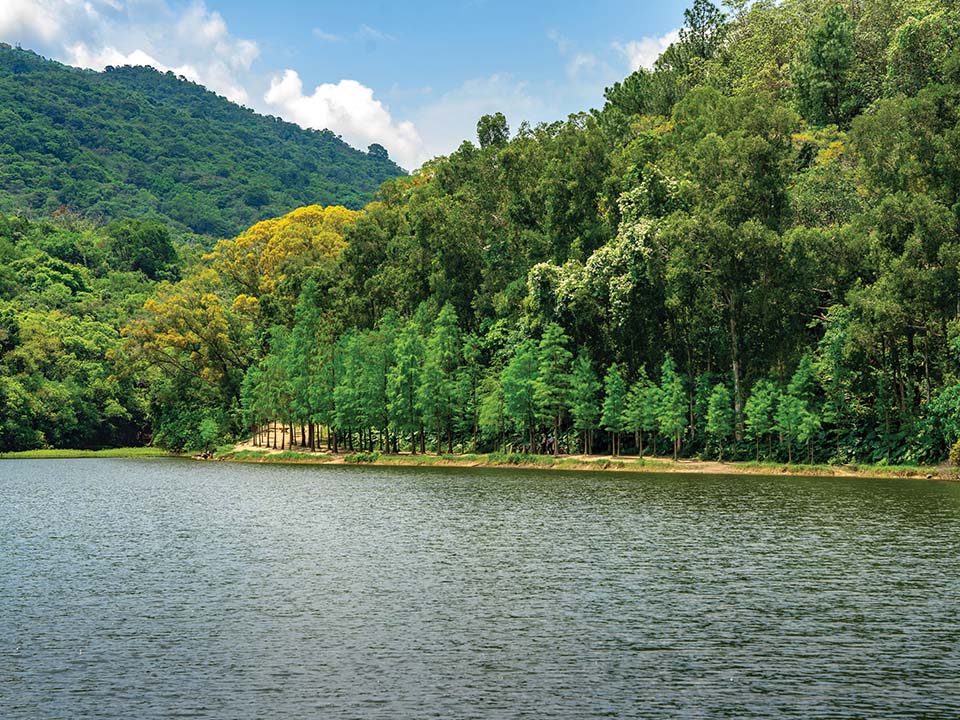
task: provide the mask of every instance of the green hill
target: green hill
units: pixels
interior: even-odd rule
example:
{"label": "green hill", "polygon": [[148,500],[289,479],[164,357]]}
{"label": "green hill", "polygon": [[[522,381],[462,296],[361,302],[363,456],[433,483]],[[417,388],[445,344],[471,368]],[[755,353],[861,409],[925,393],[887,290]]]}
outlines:
{"label": "green hill", "polygon": [[403,170],[379,152],[364,153],[347,145],[330,131],[306,130],[276,118],[257,114],[184,79],[146,67],[108,68],[103,72],[76,69],[41,57],[32,52],[0,44],[0,211],[29,211],[42,217],[64,207],[101,222],[126,217],[157,216],[180,231],[215,237],[234,236],[260,219],[277,216],[299,206],[340,204],[355,209],[366,204],[383,181],[403,174]]}

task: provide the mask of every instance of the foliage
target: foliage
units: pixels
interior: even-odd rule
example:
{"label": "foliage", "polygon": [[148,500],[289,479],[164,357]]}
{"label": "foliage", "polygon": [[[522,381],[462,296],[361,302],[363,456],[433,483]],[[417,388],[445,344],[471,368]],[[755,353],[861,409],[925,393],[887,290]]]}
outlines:
{"label": "foliage", "polygon": [[[325,167],[308,142],[300,152],[275,151],[277,180],[250,181],[279,134],[297,148],[304,136],[286,125],[245,114],[223,136],[224,166],[194,163],[207,185],[196,195],[196,172],[182,167],[195,141],[156,136],[136,103],[123,105],[118,87],[160,93],[186,128],[205,112],[217,130],[234,110],[186,83],[145,70],[123,69],[100,74],[56,70],[76,88],[34,84],[28,92],[74,99],[94,86],[116,101],[103,116],[123,115],[144,126],[115,135],[111,123],[92,130],[88,111],[51,101],[42,117],[22,117],[22,104],[3,104],[0,187],[47,212],[50,193],[76,196],[78,203],[42,222],[0,214],[0,449],[154,441],[173,448],[201,447],[238,436],[369,453],[444,451],[523,453],[587,451],[621,453],[621,437],[630,432],[639,453],[761,460],[893,464],[943,461],[960,435],[960,21],[946,0],[893,0],[885,4],[815,0],[729,4],[729,17],[707,0],[695,1],[678,39],[655,63],[608,89],[604,108],[547,124],[520,124],[513,135],[499,112],[480,118],[477,140],[381,186],[376,201],[357,212],[351,194],[328,199],[304,164]],[[235,228],[206,255],[184,241],[184,223],[159,197],[203,205],[199,215]],[[0,51],[0,89],[53,69],[27,52]],[[138,153],[123,172],[150,173],[134,208],[114,180],[126,151]],[[278,204],[279,196],[302,197],[298,211]],[[365,162],[384,163],[383,153],[372,145]],[[94,141],[111,152],[89,158]],[[98,228],[89,212],[113,221]],[[56,174],[43,170],[60,153]]]}
{"label": "foliage", "polygon": [[0,57],[0,211],[26,210],[47,215],[63,207],[100,221],[155,217],[174,230],[212,238],[232,236],[261,219],[280,215],[297,207],[314,203],[362,208],[383,181],[403,173],[379,147],[366,154],[350,147],[330,131],[305,130],[277,118],[258,115],[170,72],[162,73],[147,67],[109,67],[101,73],[68,67],[15,47],[1,46]]}

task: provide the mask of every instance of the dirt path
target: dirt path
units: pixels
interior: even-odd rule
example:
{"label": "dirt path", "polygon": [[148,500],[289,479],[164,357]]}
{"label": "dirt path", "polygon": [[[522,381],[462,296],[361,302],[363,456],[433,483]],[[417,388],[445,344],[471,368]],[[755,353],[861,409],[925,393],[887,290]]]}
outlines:
{"label": "dirt path", "polygon": [[[515,467],[545,470],[578,470],[719,475],[743,474],[820,476],[827,477],[880,477],[957,480],[957,475],[952,468],[897,468],[842,466],[802,466],[782,464],[747,464],[685,459],[674,461],[671,457],[631,456],[586,455],[582,454],[562,456],[554,463],[547,457],[538,458],[538,462],[520,463],[491,462],[483,454],[457,457],[402,453],[398,454],[378,454],[374,460],[363,464],[387,466],[505,467]],[[295,457],[273,458],[292,451],[254,445],[250,440],[234,446],[234,452],[258,453],[255,457],[229,457],[219,459],[249,462],[268,462],[277,461],[308,464],[357,464],[348,461],[345,453],[335,454],[324,449],[312,453],[306,448],[294,447]]]}

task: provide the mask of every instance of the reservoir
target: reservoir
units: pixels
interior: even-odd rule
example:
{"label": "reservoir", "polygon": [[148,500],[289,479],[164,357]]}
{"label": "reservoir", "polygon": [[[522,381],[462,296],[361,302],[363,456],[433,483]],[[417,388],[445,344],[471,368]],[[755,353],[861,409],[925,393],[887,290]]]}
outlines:
{"label": "reservoir", "polygon": [[0,460],[0,717],[10,720],[100,718],[754,718],[960,718],[960,484],[910,480],[675,475],[208,463],[161,459]]}

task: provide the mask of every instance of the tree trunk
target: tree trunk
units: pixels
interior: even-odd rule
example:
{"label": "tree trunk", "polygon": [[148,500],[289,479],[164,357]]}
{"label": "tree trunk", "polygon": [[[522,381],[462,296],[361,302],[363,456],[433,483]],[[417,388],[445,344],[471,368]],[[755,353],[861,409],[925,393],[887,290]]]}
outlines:
{"label": "tree trunk", "polygon": [[739,354],[738,348],[739,344],[737,324],[734,315],[733,307],[731,305],[729,319],[731,350],[732,368],[734,383],[735,440],[741,441],[743,436],[742,411],[742,395],[740,373],[741,372]]}
{"label": "tree trunk", "polygon": [[556,417],[554,423],[553,450],[553,454],[555,458],[559,456],[559,417]]}

